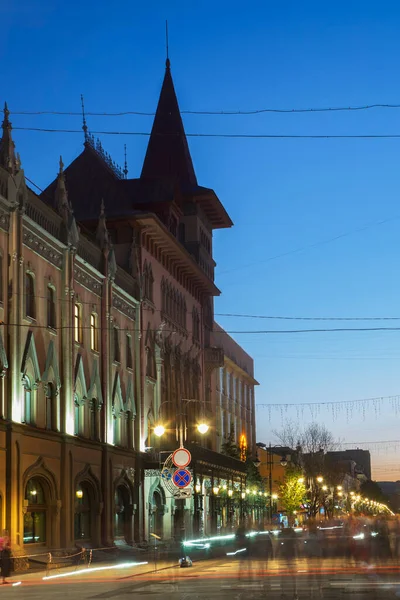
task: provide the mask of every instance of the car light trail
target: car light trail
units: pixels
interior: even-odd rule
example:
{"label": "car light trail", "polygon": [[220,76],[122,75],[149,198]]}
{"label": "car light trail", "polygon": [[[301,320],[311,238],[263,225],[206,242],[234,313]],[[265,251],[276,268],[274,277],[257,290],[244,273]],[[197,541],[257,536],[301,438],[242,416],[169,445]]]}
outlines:
{"label": "car light trail", "polygon": [[45,581],[65,577],[67,577],[96,572],[109,570],[116,569],[124,569],[137,566],[143,565],[147,565],[149,562],[133,562],[129,563],[121,563],[116,565],[90,568],[72,572],[63,573],[55,575],[46,576],[41,579]]}

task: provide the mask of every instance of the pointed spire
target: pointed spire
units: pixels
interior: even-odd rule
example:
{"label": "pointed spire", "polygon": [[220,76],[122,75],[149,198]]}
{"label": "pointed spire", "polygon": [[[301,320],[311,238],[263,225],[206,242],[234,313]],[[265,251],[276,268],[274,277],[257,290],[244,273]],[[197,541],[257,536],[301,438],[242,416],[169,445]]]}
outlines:
{"label": "pointed spire", "polygon": [[84,133],[84,137],[85,143],[88,141],[88,129],[86,121],[85,111],[84,102],[84,98],[82,94],[81,93],[81,97],[82,117],[83,121],[82,128]]}
{"label": "pointed spire", "polygon": [[65,180],[64,170],[63,169],[64,165],[62,160],[62,156],[60,156],[59,165],[59,170],[57,178],[57,183],[55,195],[55,201],[56,209],[60,215],[63,219],[65,223],[67,223],[71,210],[66,187]]}
{"label": "pointed spire", "polygon": [[184,188],[197,186],[197,181],[187,141],[172,78],[171,74],[169,57],[167,55],[165,74],[154,121],[140,178],[161,180],[180,183]]}
{"label": "pointed spire", "polygon": [[12,126],[9,117],[10,113],[6,101],[3,109],[4,117],[2,125],[2,136],[0,140],[0,166],[2,167],[14,175],[20,170],[20,159],[15,152],[15,145],[12,139]]}
{"label": "pointed spire", "polygon": [[170,69],[169,50],[169,45],[168,26],[168,20],[166,20],[166,69],[168,70]]}
{"label": "pointed spire", "polygon": [[128,171],[127,158],[126,143],[124,146],[124,168],[123,170],[124,178],[127,179]]}
{"label": "pointed spire", "polygon": [[109,235],[106,222],[105,210],[104,199],[102,199],[101,202],[100,212],[98,224],[96,232],[96,238],[102,250],[109,247],[110,245]]}

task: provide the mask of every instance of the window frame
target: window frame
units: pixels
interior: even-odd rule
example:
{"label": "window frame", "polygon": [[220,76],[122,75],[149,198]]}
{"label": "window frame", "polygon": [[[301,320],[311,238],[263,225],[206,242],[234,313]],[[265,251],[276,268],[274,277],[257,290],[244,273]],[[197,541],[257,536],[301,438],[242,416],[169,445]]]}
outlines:
{"label": "window frame", "polygon": [[74,342],[79,344],[83,344],[83,334],[82,311],[82,306],[79,302],[75,302],[74,307]]}
{"label": "window frame", "polygon": [[48,284],[47,287],[47,327],[51,329],[56,329],[57,325],[56,299],[56,292],[55,288],[52,284]]}
{"label": "window frame", "polygon": [[126,367],[129,369],[133,369],[133,352],[132,337],[128,332],[126,335]]}
{"label": "window frame", "polygon": [[[29,319],[36,320],[36,312],[35,289],[36,284],[34,275],[31,271],[27,270],[25,273],[24,285],[25,313],[25,317]],[[28,291],[28,285],[29,287],[29,294]]]}
{"label": "window frame", "polygon": [[120,341],[119,336],[120,330],[119,332],[119,327],[115,324],[114,323],[113,330],[113,346],[112,350],[113,362],[121,364],[121,352],[119,343]]}
{"label": "window frame", "polygon": [[91,351],[99,352],[99,337],[98,318],[98,314],[93,311],[90,316],[90,345]]}

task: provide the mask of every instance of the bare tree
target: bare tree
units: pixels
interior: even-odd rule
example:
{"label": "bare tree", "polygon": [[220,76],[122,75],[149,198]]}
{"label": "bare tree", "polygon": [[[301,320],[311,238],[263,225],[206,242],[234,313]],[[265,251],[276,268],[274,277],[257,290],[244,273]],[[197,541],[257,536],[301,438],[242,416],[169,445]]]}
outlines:
{"label": "bare tree", "polygon": [[279,431],[274,429],[273,433],[278,440],[284,445],[294,449],[300,446],[303,453],[316,453],[321,451],[326,452],[335,450],[338,446],[338,442],[336,442],[331,432],[323,425],[314,422],[308,425],[303,429],[296,423],[292,421],[288,421],[286,425]]}

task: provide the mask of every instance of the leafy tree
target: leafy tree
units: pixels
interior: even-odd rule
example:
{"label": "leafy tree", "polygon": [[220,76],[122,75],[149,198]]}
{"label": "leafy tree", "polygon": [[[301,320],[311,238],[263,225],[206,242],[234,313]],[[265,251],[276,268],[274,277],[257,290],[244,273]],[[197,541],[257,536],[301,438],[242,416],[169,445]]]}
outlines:
{"label": "leafy tree", "polygon": [[294,512],[298,510],[300,506],[305,500],[307,491],[304,478],[301,470],[297,467],[288,467],[285,476],[284,481],[280,486],[280,499],[283,506],[287,512],[289,521],[292,521]]}
{"label": "leafy tree", "polygon": [[234,429],[233,425],[232,423],[229,435],[225,439],[222,445],[221,449],[221,453],[227,456],[240,460],[240,449],[236,443]]}
{"label": "leafy tree", "polygon": [[254,460],[251,456],[247,456],[245,461],[246,469],[246,485],[249,487],[264,487],[266,483],[265,479],[260,475],[259,468],[254,465]]}

